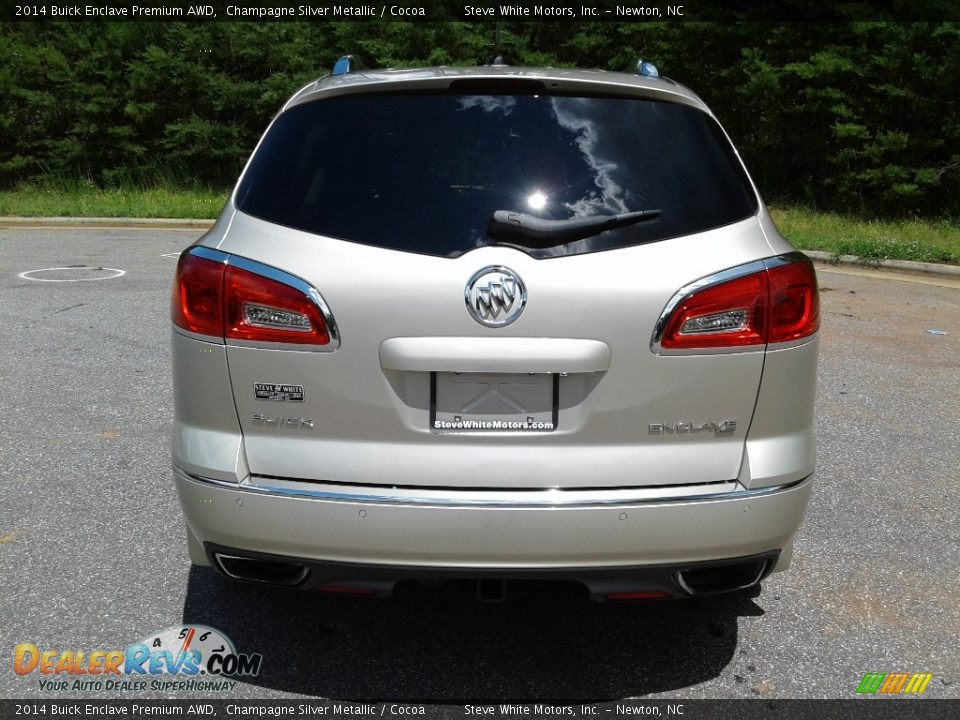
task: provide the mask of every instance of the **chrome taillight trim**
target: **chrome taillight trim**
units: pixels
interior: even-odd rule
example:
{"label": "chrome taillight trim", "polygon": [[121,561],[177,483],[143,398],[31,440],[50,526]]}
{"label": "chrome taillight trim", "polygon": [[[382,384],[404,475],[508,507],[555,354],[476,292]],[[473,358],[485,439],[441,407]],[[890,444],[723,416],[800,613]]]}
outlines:
{"label": "chrome taillight trim", "polygon": [[181,253],[181,257],[188,255],[193,255],[225,265],[230,257],[228,253],[204,246],[200,245],[193,245]]}
{"label": "chrome taillight trim", "polygon": [[[226,337],[225,344],[229,346],[312,352],[332,352],[338,349],[341,343],[339,331],[332,313],[320,292],[312,285],[303,279],[272,266],[201,245],[196,245],[187,249],[182,255],[192,255],[248,271],[288,286],[306,295],[319,311],[324,321],[330,340],[324,345],[240,340]],[[202,339],[210,339],[206,335]],[[224,338],[219,339],[224,343]]]}
{"label": "chrome taillight trim", "polygon": [[[717,272],[694,281],[683,287],[672,296],[663,309],[655,325],[650,344],[651,351],[657,355],[707,355],[737,353],[753,353],[766,351],[767,347],[766,343],[738,346],[710,348],[690,348],[676,349],[663,347],[662,341],[668,322],[679,304],[692,295],[720,284],[756,273],[785,265],[810,260],[799,250],[753,261]],[[802,344],[811,340],[812,336],[801,340],[798,344]]]}

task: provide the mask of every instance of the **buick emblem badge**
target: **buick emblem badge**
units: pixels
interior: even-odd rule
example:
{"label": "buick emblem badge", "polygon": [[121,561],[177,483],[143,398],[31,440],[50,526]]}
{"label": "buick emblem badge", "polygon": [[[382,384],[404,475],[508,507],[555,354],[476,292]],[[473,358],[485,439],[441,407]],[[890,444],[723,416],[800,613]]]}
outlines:
{"label": "buick emblem badge", "polygon": [[515,321],[523,311],[527,298],[525,286],[519,276],[509,268],[501,266],[489,266],[480,270],[471,277],[465,288],[465,299],[468,310],[473,318],[481,324],[492,327],[503,327]]}

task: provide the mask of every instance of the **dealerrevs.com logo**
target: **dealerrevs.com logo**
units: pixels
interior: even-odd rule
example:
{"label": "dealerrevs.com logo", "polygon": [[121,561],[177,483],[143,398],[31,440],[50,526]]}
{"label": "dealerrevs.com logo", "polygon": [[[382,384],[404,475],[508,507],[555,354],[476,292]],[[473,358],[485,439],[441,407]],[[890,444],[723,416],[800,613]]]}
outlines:
{"label": "dealerrevs.com logo", "polygon": [[40,648],[36,643],[21,643],[15,647],[13,669],[20,676],[37,676],[40,689],[47,691],[109,691],[142,692],[148,690],[174,691],[179,690],[232,690],[236,683],[233,677],[254,676],[260,674],[262,655],[239,653],[230,639],[215,628],[201,625],[171,626],[121,650]]}
{"label": "dealerrevs.com logo", "polygon": [[924,693],[933,676],[929,673],[918,673],[898,672],[896,673],[868,673],[864,675],[856,691],[859,694],[880,694],[884,695],[905,694],[920,694]]}

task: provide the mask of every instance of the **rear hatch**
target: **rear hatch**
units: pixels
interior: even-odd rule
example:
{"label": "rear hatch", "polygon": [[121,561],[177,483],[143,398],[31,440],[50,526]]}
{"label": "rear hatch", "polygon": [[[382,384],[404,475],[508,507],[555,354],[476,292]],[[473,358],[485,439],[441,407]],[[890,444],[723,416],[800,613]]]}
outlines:
{"label": "rear hatch", "polygon": [[230,375],[251,473],[264,476],[353,484],[474,488],[616,488],[723,483],[737,478],[763,366],[763,346],[754,352],[659,355],[651,350],[651,336],[665,306],[678,289],[702,277],[770,254],[756,218],[757,200],[740,163],[715,120],[697,108],[651,98],[549,96],[544,93],[483,91],[355,94],[298,105],[277,117],[247,169],[235,196],[237,212],[218,249],[291,273],[317,289],[335,321],[337,337],[325,348],[280,350],[268,343],[227,344]]}

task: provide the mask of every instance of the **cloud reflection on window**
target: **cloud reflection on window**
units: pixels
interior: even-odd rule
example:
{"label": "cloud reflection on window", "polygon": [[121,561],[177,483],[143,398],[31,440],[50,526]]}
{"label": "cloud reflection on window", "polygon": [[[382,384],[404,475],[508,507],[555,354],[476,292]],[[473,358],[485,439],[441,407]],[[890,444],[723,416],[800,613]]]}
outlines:
{"label": "cloud reflection on window", "polygon": [[460,110],[464,110],[474,108],[479,108],[487,113],[500,112],[506,115],[510,115],[517,103],[517,99],[513,96],[499,95],[470,95],[459,98]]}
{"label": "cloud reflection on window", "polygon": [[[616,136],[615,128],[624,123],[624,117],[612,117],[596,118],[589,115],[601,112],[602,104],[589,99],[556,97],[551,99],[556,117],[560,126],[576,134],[576,143],[586,163],[594,172],[594,180],[597,190],[575,201],[563,203],[576,217],[613,213],[629,212],[625,189],[613,177],[620,169],[620,164],[608,157],[604,157],[603,145],[607,144],[611,149],[611,155],[615,154],[618,147],[622,152],[622,145]],[[597,125],[602,125],[603,133],[598,132]],[[617,103],[607,103],[612,106],[621,106]],[[605,143],[612,139],[616,142]]]}

